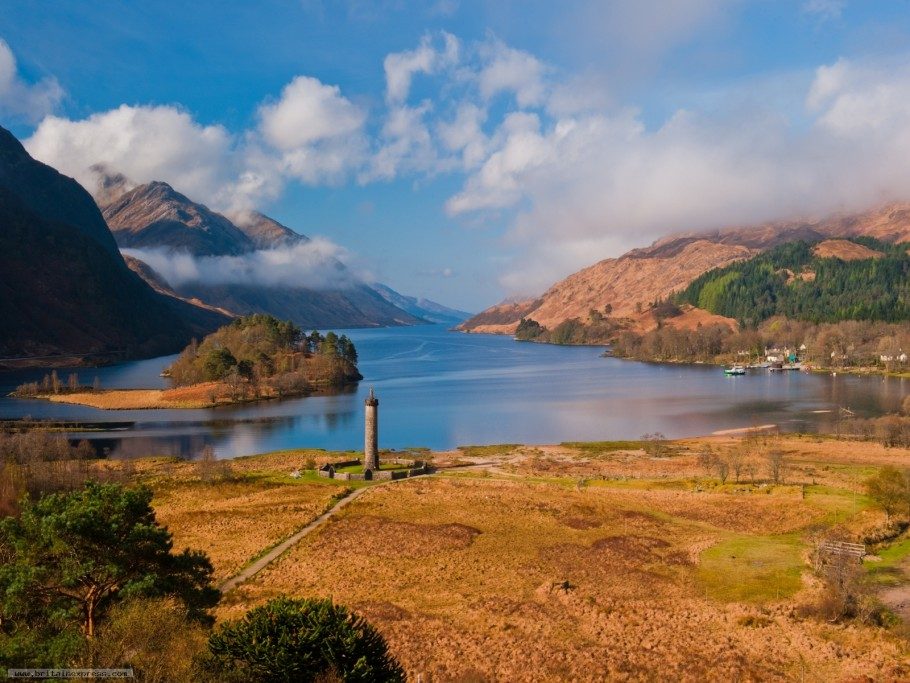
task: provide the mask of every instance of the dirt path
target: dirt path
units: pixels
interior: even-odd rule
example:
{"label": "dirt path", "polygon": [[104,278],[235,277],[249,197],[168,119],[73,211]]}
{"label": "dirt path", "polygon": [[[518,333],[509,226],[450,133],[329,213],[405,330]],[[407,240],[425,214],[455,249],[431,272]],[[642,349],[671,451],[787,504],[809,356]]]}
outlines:
{"label": "dirt path", "polygon": [[910,576],[910,559],[906,559],[898,566],[902,573],[902,578],[905,582],[898,585],[886,588],[878,593],[878,598],[891,610],[902,619],[905,624],[910,624],[910,584],[907,580]]}
{"label": "dirt path", "polygon": [[[317,517],[304,527],[274,547],[261,557],[221,584],[218,589],[224,594],[232,590],[242,583],[253,577],[305,537],[320,527],[353,501],[370,490],[409,480],[415,477],[393,480],[354,490],[345,496],[337,500],[332,507]],[[415,475],[419,476],[430,476],[428,475]]]}
{"label": "dirt path", "polygon": [[879,599],[890,609],[902,619],[905,624],[910,624],[910,586],[906,585],[901,585],[888,588],[879,593]]}

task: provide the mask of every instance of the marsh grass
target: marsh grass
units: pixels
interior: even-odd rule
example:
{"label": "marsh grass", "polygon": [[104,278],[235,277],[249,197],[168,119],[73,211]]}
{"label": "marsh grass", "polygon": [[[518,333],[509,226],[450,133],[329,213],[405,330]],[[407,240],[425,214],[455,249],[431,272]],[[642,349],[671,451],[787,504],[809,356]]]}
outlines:
{"label": "marsh grass", "polygon": [[796,535],[778,536],[744,536],[726,539],[702,552],[697,573],[698,583],[708,597],[724,602],[767,603],[782,600],[795,594],[802,586],[801,576],[806,567],[804,559],[805,546]]}

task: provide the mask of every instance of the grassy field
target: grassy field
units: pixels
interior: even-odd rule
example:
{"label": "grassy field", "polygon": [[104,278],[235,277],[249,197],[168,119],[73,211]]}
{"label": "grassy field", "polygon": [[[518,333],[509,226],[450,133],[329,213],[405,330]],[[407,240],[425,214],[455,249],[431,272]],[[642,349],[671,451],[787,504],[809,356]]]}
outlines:
{"label": "grassy field", "polygon": [[[275,595],[329,596],[365,615],[383,634],[414,680],[420,674],[423,681],[665,679],[696,680],[889,680],[910,676],[906,638],[897,631],[854,623],[829,624],[814,611],[822,589],[808,562],[817,535],[832,529],[859,537],[884,525],[884,515],[863,494],[863,480],[883,465],[910,463],[910,452],[869,444],[797,436],[745,444],[756,453],[771,446],[787,455],[783,482],[769,483],[762,462],[722,482],[703,465],[705,448],[720,456],[745,448],[742,439],[729,436],[673,442],[658,458],[647,454],[639,441],[549,446],[502,445],[464,448],[444,453],[418,452],[441,468],[437,475],[384,485],[319,478],[314,471],[321,463],[355,459],[357,454],[313,450],[285,451],[237,459],[206,472],[199,464],[164,459],[135,461],[133,477],[152,485],[157,516],[173,533],[176,547],[196,547],[211,555],[219,579],[226,578],[308,523],[350,487],[374,487],[252,579],[224,596],[217,618],[231,618]],[[865,564],[871,584],[887,591],[906,584],[910,541],[905,537],[880,547],[877,558]]]}
{"label": "grassy field", "polygon": [[[133,461],[128,465],[135,470],[134,479],[148,484],[154,492],[153,504],[158,520],[172,531],[175,549],[191,548],[204,551],[212,560],[217,581],[228,578],[265,551],[308,523],[330,505],[335,497],[351,488],[347,483],[319,477],[313,471],[302,469],[308,464],[317,465],[340,456],[318,450],[308,451],[287,451],[217,463],[205,469],[197,463],[162,458]],[[98,467],[116,467],[125,465],[116,461],[102,461]],[[299,470],[302,476],[294,478],[290,473]]]}
{"label": "grassy field", "polygon": [[[862,494],[862,474],[910,455],[874,445],[795,437],[774,442],[788,454],[786,481],[776,485],[761,480],[721,483],[701,470],[697,453],[707,445],[719,453],[741,445],[734,437],[676,442],[666,458],[649,458],[636,443],[523,447],[510,445],[464,449],[434,456],[437,465],[477,463],[428,478],[411,480],[370,491],[248,583],[224,597],[218,618],[233,618],[274,595],[327,596],[357,609],[382,631],[412,677],[424,680],[581,680],[667,678],[690,680],[887,679],[910,675],[906,641],[885,629],[857,624],[831,624],[812,614],[820,590],[807,562],[815,534],[832,527],[860,531],[883,523],[883,517]],[[900,542],[877,565],[896,566],[910,551],[910,547]]]}

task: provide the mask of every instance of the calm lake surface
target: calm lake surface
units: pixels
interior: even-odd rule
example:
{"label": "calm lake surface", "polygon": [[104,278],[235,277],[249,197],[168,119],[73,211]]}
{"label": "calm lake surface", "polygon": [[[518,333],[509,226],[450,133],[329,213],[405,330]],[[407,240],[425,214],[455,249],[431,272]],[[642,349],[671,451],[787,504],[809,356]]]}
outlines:
{"label": "calm lake surface", "polygon": [[[743,377],[727,377],[716,367],[656,365],[601,357],[602,348],[554,346],[515,342],[510,337],[453,333],[440,326],[346,331],[356,344],[364,381],[347,393],[212,409],[111,411],[5,397],[17,384],[42,378],[43,369],[0,374],[0,419],[28,417],[105,423],[105,430],[69,433],[70,438],[88,438],[117,457],[168,454],[192,457],[210,443],[222,458],[288,448],[362,449],[362,403],[372,385],[380,401],[380,445],[384,448],[429,447],[442,450],[460,445],[503,443],[552,443],[581,440],[633,439],[650,432],[661,432],[672,438],[773,423],[790,432],[832,428],[840,405],[863,417],[897,410],[910,387],[908,380],[754,371]],[[104,388],[164,387],[167,382],[158,375],[175,357],[171,356],[101,368],[75,370],[84,384],[98,376]],[[70,370],[57,370],[64,380]]]}

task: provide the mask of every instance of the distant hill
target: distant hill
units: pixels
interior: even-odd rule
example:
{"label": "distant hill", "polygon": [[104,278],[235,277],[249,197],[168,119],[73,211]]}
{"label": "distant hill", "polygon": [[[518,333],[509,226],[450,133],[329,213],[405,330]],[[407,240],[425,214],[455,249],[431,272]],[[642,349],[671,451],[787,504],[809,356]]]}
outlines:
{"label": "distant hill", "polygon": [[379,283],[372,283],[371,288],[387,301],[414,316],[433,323],[440,324],[455,325],[471,317],[470,313],[451,308],[430,300],[401,294],[386,285]]}
{"label": "distant hill", "polygon": [[855,320],[897,322],[910,320],[910,258],[905,247],[890,245],[871,238],[852,238],[852,240],[827,240],[814,245],[804,241],[790,242],[773,248],[750,259],[712,270],[698,277],[673,299],[678,303],[687,303],[719,315],[736,319],[752,327],[774,315],[816,323]]}
{"label": "distant hill", "polygon": [[[124,248],[161,248],[177,253],[187,253],[195,257],[222,256],[239,256],[260,249],[280,249],[309,242],[309,238],[258,212],[246,212],[229,218],[193,201],[162,181],[131,187],[128,180],[99,168],[98,202],[110,201],[102,208],[119,245]],[[262,313],[288,319],[305,328],[394,326],[420,324],[425,320],[393,305],[368,286],[357,281],[340,261],[331,258],[328,266],[337,270],[339,287],[326,289],[243,283],[214,283],[195,281],[169,284],[178,296],[239,315]],[[134,269],[154,286],[159,286],[163,278],[145,264]]]}
{"label": "distant hill", "polygon": [[498,304],[465,321],[459,328],[465,331],[513,334],[522,318],[530,318],[551,329],[568,320],[575,319],[587,321],[592,311],[608,316],[632,319],[637,329],[646,330],[659,324],[656,317],[650,314],[652,305],[683,289],[702,274],[754,256],[773,247],[792,241],[821,242],[837,238],[872,237],[887,243],[910,242],[910,204],[892,204],[868,212],[801,221],[788,221],[702,232],[693,232],[670,235],[645,248],[635,249],[620,257],[603,260],[556,283],[539,298]]}
{"label": "distant hill", "polygon": [[35,364],[54,363],[54,357],[76,358],[96,355],[122,359],[151,356],[177,351],[194,336],[201,336],[230,320],[227,316],[154,291],[127,267],[94,200],[78,183],[30,157],[16,138],[8,131],[0,127],[0,316],[0,359],[29,358]]}

